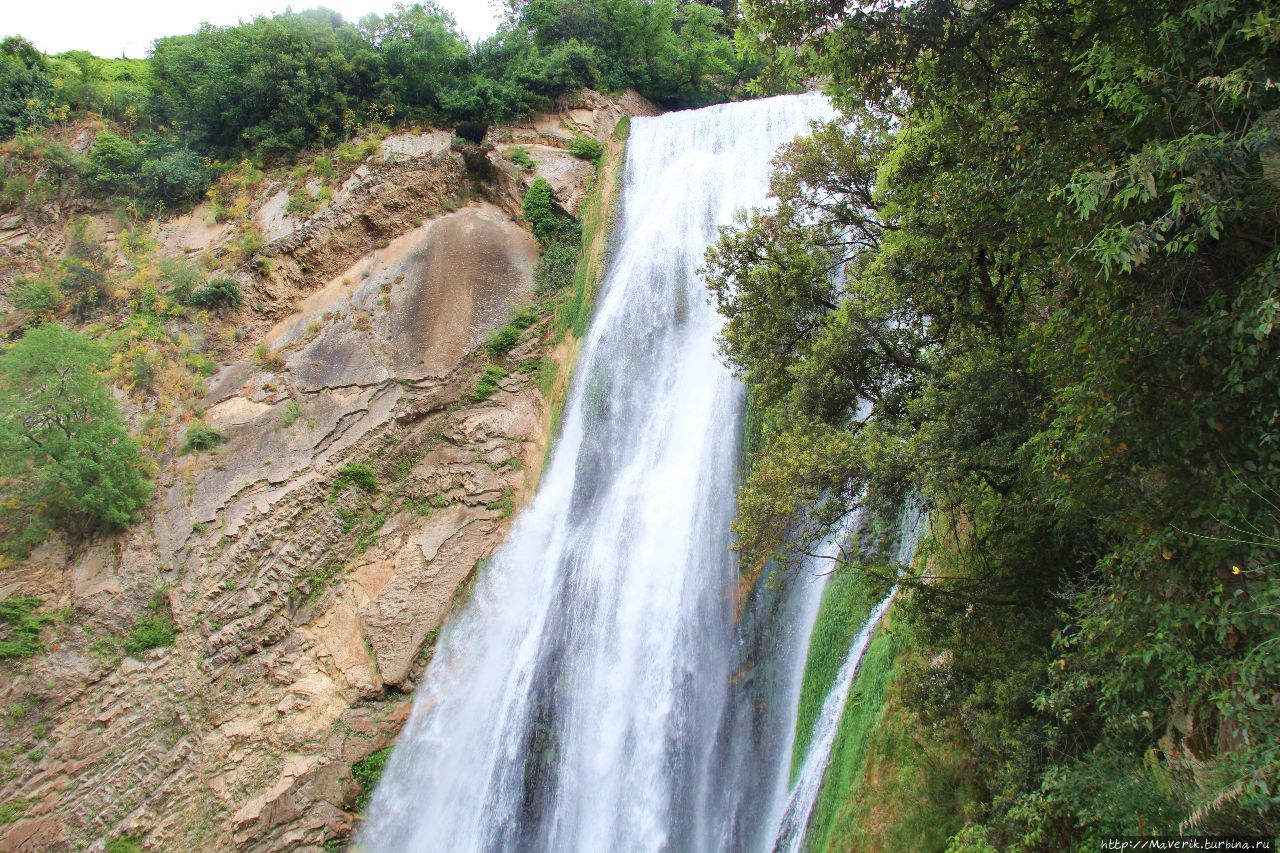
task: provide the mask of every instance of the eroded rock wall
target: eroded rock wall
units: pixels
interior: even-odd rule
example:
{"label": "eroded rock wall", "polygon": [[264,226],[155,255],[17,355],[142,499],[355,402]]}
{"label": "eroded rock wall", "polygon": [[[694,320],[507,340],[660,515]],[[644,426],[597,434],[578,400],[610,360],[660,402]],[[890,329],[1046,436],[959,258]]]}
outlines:
{"label": "eroded rock wall", "polygon": [[[449,213],[443,202],[476,177],[437,134],[402,135],[349,183],[331,207],[266,246],[266,275],[244,274],[252,304],[242,316],[244,350],[210,379],[203,418],[228,438],[211,453],[164,456],[149,517],[119,536],[90,542],[48,541],[23,566],[0,577],[0,595],[37,594],[46,612],[61,608],[68,618],[43,630],[46,653],[1,670],[0,803],[13,804],[14,819],[0,826],[0,850],[101,849],[107,838],[129,835],[156,850],[313,849],[346,836],[352,826],[353,763],[391,742],[407,716],[412,690],[424,674],[434,635],[480,565],[503,538],[545,455],[551,418],[536,366],[546,359],[568,360],[575,348],[552,343],[543,318],[503,360],[512,370],[484,401],[472,393],[487,360],[479,344],[531,296],[537,245],[512,215],[502,187]],[[653,108],[588,94],[589,106],[533,122],[590,133],[605,142],[621,115]],[[155,615],[170,616],[178,631],[172,646],[121,655],[118,640],[132,626]],[[575,210],[590,170],[556,186],[561,206]],[[340,485],[338,474],[353,463],[369,467],[375,483]],[[176,222],[169,232],[187,235],[191,222]]]}

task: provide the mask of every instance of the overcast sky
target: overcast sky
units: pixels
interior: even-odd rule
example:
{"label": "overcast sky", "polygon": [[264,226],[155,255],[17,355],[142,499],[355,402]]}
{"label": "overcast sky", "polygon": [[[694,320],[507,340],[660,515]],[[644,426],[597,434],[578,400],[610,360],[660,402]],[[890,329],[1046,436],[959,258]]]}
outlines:
{"label": "overcast sky", "polygon": [[[341,13],[346,19],[355,20],[370,12],[385,13],[391,10],[397,0],[334,0],[307,2],[280,0],[205,0],[199,3],[180,0],[3,0],[4,11],[0,13],[0,36],[16,34],[24,36],[46,54],[81,49],[106,57],[143,57],[155,38],[192,32],[204,21],[223,26],[286,9],[300,10],[321,5]],[[437,0],[438,5],[452,11],[462,31],[474,41],[491,34],[498,24],[491,0]]]}

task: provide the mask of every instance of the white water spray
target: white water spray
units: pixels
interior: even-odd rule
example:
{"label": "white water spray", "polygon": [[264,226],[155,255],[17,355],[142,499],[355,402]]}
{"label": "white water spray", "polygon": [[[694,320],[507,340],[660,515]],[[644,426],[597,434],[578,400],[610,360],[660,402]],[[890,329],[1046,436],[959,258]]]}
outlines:
{"label": "white water spray", "polygon": [[480,579],[472,603],[445,629],[411,717],[375,796],[359,845],[378,851],[566,850],[713,850],[758,845],[771,791],[737,797],[726,769],[778,778],[776,768],[751,766],[751,761],[786,760],[790,748],[766,750],[749,759],[732,742],[740,736],[734,675],[742,655],[732,607],[738,571],[729,547],[741,433],[742,390],[717,359],[714,340],[721,325],[695,272],[705,248],[738,209],[764,203],[771,159],[779,147],[831,112],[821,95],[804,95],[735,104],[632,121],[617,247],[566,407],[563,432],[537,495]]}

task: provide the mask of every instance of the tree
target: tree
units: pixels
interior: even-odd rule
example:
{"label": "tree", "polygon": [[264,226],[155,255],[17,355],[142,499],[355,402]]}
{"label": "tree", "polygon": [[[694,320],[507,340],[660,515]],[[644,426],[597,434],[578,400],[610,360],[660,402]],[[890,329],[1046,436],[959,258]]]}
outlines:
{"label": "tree", "polygon": [[46,111],[51,102],[52,86],[44,56],[24,39],[16,35],[0,39],[0,140],[6,139],[26,128],[43,124],[47,119]]}
{"label": "tree", "polygon": [[0,355],[0,495],[4,495],[0,517],[0,537],[12,557],[37,543],[51,526],[75,534],[122,529],[136,518],[145,506],[151,488],[138,446],[128,433],[109,390],[100,373],[108,361],[104,346],[60,325],[52,323],[32,328]]}
{"label": "tree", "polygon": [[[765,411],[764,443],[740,499],[739,541],[750,560],[804,546],[854,508],[918,492],[930,510],[936,535],[926,572],[908,567],[897,606],[931,669],[906,675],[913,710],[960,737],[985,797],[966,841],[1016,849],[1093,846],[1100,836],[1189,831],[1273,835],[1280,821],[1280,651],[1273,634],[1280,603],[1276,433],[1280,425],[1280,327],[1276,110],[1279,24],[1267,2],[896,2],[836,4],[820,0],[754,0],[743,5],[768,49],[796,56],[808,76],[824,78],[849,119],[786,151],[774,181],[777,210],[748,217],[724,233],[708,259],[709,281],[726,320],[724,349]],[[809,521],[799,541],[784,541],[797,516]]]}

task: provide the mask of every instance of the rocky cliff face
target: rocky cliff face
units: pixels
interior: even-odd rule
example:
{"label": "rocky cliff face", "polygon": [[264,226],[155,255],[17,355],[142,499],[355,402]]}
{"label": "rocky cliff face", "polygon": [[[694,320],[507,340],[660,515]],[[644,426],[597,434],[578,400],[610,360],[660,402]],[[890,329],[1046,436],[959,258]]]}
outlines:
{"label": "rocky cliff face", "polygon": [[[330,207],[306,221],[290,221],[274,193],[265,194],[254,211],[270,242],[239,274],[248,298],[235,321],[243,333],[210,383],[202,417],[228,439],[211,453],[164,456],[150,517],[118,537],[85,543],[49,540],[22,566],[0,576],[0,596],[38,595],[46,611],[61,607],[68,618],[43,629],[45,653],[4,671],[0,683],[0,802],[12,806],[0,820],[0,850],[100,849],[108,838],[128,835],[155,849],[298,849],[337,843],[352,827],[353,763],[392,741],[407,714],[412,688],[423,676],[434,635],[478,567],[504,537],[515,507],[530,491],[549,441],[551,399],[562,389],[571,345],[554,346],[543,318],[503,360],[509,371],[486,400],[473,392],[487,361],[479,344],[530,298],[538,246],[513,216],[523,187],[537,175],[552,177],[559,203],[574,212],[586,193],[590,167],[560,148],[578,132],[607,141],[620,115],[654,112],[634,96],[612,99],[588,93],[525,126],[494,129],[490,148],[455,152],[450,133],[394,136],[340,188]],[[211,250],[228,235],[197,212],[162,227],[164,244],[192,254]],[[145,619],[171,617],[178,630],[174,644],[129,657],[107,640]],[[536,168],[520,170],[502,156],[503,147],[527,136]]]}

